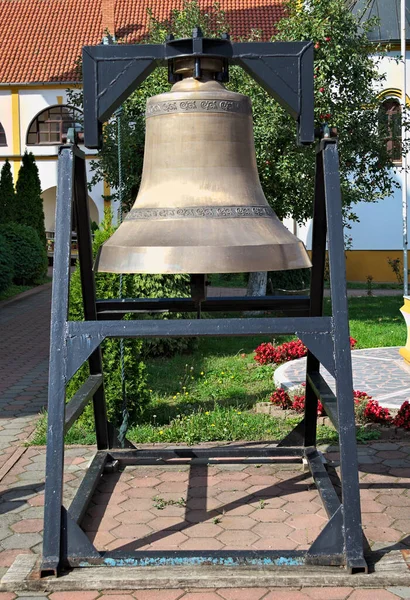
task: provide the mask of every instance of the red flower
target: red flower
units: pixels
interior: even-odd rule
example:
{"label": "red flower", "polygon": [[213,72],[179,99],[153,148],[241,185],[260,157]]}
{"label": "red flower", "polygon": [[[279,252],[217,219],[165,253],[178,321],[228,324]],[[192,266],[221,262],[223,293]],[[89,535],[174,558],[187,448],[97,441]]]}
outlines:
{"label": "red flower", "polygon": [[325,41],[328,42],[332,41],[331,40],[331,37],[327,36],[326,38],[325,36]]}
{"label": "red flower", "polygon": [[288,409],[292,407],[292,402],[287,392],[283,388],[279,388],[272,394],[270,398],[270,402],[276,406],[278,406],[284,410]]}
{"label": "red flower", "polygon": [[320,43],[318,42],[316,42],[314,46],[314,47],[316,50],[320,48]]}
{"label": "red flower", "polygon": [[401,406],[396,416],[393,420],[393,424],[397,427],[402,427],[408,431],[410,428],[410,405],[409,401],[405,401]]}
{"label": "red flower", "polygon": [[280,364],[294,359],[304,357],[307,353],[307,349],[301,341],[302,340],[295,340],[290,342],[286,342],[276,347],[269,343],[264,343],[257,347],[255,351],[255,355],[254,359],[262,365],[270,363]]}
{"label": "red flower", "polygon": [[326,88],[322,87],[320,89],[319,87],[319,92],[322,93],[326,90],[324,89]]}
{"label": "red flower", "polygon": [[[295,412],[300,413],[304,412],[305,408],[305,396],[299,396],[295,395],[294,400],[292,404],[292,408]],[[324,416],[325,414],[324,408],[320,400],[318,400],[317,411],[317,416]]]}

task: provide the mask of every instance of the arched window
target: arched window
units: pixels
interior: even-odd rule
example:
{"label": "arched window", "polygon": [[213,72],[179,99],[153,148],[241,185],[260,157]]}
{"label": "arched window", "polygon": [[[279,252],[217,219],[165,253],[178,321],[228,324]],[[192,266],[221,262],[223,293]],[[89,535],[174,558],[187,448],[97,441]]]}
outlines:
{"label": "arched window", "polygon": [[0,122],[0,146],[7,146],[7,143],[6,136],[4,128]]}
{"label": "arched window", "polygon": [[27,145],[55,145],[63,143],[63,136],[67,134],[68,129],[73,128],[78,132],[83,131],[82,123],[82,113],[77,109],[68,106],[60,105],[56,105],[48,108],[37,115],[30,124],[27,135]]}
{"label": "arched window", "polygon": [[387,151],[393,162],[401,162],[402,158],[401,120],[401,106],[399,100],[396,98],[388,98],[381,104],[379,115],[380,135],[384,136]]}

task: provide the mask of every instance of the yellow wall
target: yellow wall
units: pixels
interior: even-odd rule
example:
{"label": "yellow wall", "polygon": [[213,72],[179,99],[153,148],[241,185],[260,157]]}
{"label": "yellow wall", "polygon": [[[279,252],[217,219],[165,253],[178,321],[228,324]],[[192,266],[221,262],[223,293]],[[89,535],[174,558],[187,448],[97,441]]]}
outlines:
{"label": "yellow wall", "polygon": [[374,282],[393,282],[397,283],[397,279],[388,263],[388,258],[393,259],[400,258],[402,269],[403,259],[403,253],[399,250],[353,250],[351,251],[346,251],[346,273],[348,281],[366,281],[367,276],[371,275]]}
{"label": "yellow wall", "polygon": [[[20,117],[19,94],[18,89],[14,88],[11,90],[12,102],[12,130],[13,134],[12,145],[14,155],[21,155],[20,140]],[[16,183],[20,166],[20,158],[12,160],[13,168],[13,172],[14,184]]]}

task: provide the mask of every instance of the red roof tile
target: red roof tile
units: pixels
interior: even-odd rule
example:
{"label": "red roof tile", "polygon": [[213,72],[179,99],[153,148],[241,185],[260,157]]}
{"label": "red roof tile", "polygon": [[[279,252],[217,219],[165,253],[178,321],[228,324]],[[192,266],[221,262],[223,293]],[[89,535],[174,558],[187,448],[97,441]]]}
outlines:
{"label": "red roof tile", "polygon": [[[108,24],[103,22],[103,3],[109,6],[109,0],[0,0],[0,83],[71,82],[78,80],[76,64],[81,54],[82,46],[99,44]],[[284,13],[284,0],[219,0],[219,6],[224,10],[234,38],[246,37],[252,28],[262,30],[264,38],[269,38],[274,31],[276,23]],[[183,0],[115,0],[115,13],[116,35],[123,43],[136,43],[146,35],[148,22],[147,8],[150,8],[157,19],[166,20],[170,17],[171,9],[183,7]],[[213,0],[199,0],[200,6],[204,9],[213,5]],[[112,18],[108,12],[108,19]]]}

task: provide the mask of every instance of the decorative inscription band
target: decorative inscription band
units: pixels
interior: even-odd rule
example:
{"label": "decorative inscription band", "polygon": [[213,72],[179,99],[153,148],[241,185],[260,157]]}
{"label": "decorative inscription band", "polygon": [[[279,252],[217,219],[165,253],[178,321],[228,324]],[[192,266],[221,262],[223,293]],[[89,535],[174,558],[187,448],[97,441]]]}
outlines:
{"label": "decorative inscription band", "polygon": [[251,114],[251,109],[250,104],[247,100],[241,101],[234,101],[214,99],[199,99],[192,100],[181,100],[158,102],[147,102],[146,117],[168,114],[179,113],[206,112],[213,112]]}
{"label": "decorative inscription band", "polygon": [[261,218],[274,216],[274,212],[270,207],[256,206],[241,206],[237,207],[227,206],[219,207],[197,207],[175,208],[160,208],[156,209],[152,208],[141,209],[133,208],[127,215],[126,220],[168,219],[206,218],[242,218],[257,217]]}

